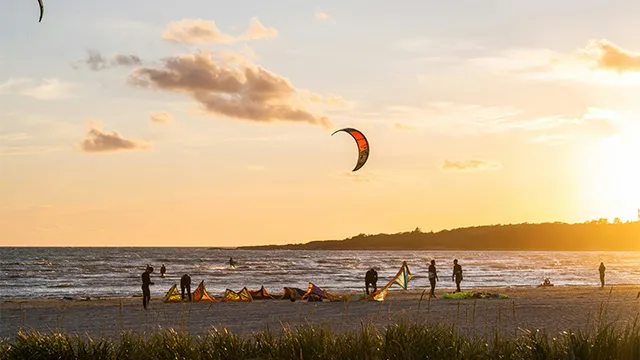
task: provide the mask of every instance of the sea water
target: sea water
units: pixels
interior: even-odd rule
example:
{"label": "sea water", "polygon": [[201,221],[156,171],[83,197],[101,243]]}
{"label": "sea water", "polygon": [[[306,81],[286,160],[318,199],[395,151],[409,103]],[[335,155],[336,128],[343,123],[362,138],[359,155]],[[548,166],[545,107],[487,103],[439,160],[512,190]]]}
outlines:
{"label": "sea water", "polygon": [[[640,284],[640,252],[557,252],[453,251],[335,251],[249,250],[193,248],[15,248],[0,248],[0,299],[25,298],[74,298],[141,295],[141,275],[148,263],[154,267],[151,290],[152,296],[163,296],[173,284],[180,284],[180,277],[187,272],[192,278],[192,292],[203,279],[207,290],[213,295],[222,295],[227,288],[238,291],[245,287],[258,290],[263,285],[270,293],[281,294],[284,286],[306,289],[309,281],[328,290],[348,290],[363,291],[365,271],[373,266],[378,270],[379,286],[392,278],[406,260],[414,278],[409,284],[409,289],[422,289],[428,286],[427,271],[429,261],[435,258],[440,280],[438,287],[454,287],[451,277],[453,259],[457,258],[464,271],[463,289],[494,286],[536,286],[548,277],[556,286],[571,285],[599,286],[598,268],[601,261],[606,264],[606,284]],[[160,268],[163,263],[167,270],[165,278],[160,277]],[[229,266],[230,256],[237,264],[236,269]]]}

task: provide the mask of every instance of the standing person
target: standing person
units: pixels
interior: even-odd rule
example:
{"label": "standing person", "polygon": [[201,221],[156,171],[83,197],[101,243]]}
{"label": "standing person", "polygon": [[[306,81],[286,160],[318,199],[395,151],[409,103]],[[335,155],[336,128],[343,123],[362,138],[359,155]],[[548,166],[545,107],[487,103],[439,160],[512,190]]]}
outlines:
{"label": "standing person", "polygon": [[143,306],[145,310],[147,309],[147,305],[150,301],[151,297],[150,294],[150,290],[149,286],[154,284],[150,279],[150,274],[154,271],[153,267],[152,267],[148,265],[146,269],[142,274],[142,280],[143,302]]}
{"label": "standing person", "polygon": [[369,285],[371,285],[373,289],[372,293],[375,293],[377,290],[377,283],[378,275],[375,269],[373,268],[372,268],[366,272],[365,277],[366,294],[369,295]]}
{"label": "standing person", "polygon": [[162,264],[160,271],[161,277],[164,277],[166,272],[166,269],[164,264]]}
{"label": "standing person", "polygon": [[428,268],[428,276],[431,287],[430,297],[436,297],[435,295],[435,291],[436,281],[439,281],[437,274],[435,263],[435,260],[431,260],[430,266]]}
{"label": "standing person", "polygon": [[229,262],[230,267],[234,267],[235,269],[235,263],[232,258],[233,257],[230,257]]}
{"label": "standing person", "polygon": [[454,259],[453,263],[454,263],[453,269],[452,280],[453,282],[455,279],[456,285],[456,292],[461,292],[460,285],[460,284],[463,279],[462,271],[462,267],[458,264],[458,260]]}
{"label": "standing person", "polygon": [[189,275],[188,274],[184,274],[181,279],[181,297],[184,302],[185,296],[185,289],[186,289],[188,296],[188,301],[191,301],[191,290],[190,292],[191,279]]}
{"label": "standing person", "polygon": [[605,272],[606,268],[603,263],[602,261],[599,267],[600,278],[601,286],[602,287],[606,286],[605,285]]}

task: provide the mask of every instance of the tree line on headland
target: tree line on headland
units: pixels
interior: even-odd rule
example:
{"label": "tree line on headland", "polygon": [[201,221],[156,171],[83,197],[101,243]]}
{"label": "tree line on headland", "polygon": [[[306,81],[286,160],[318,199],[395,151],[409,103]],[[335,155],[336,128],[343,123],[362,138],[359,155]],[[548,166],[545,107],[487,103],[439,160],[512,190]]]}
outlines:
{"label": "tree line on headland", "polygon": [[419,227],[412,231],[393,234],[362,234],[341,240],[312,241],[307,243],[280,245],[248,246],[237,248],[249,250],[411,250],[474,250],[531,251],[640,251],[640,222],[622,222],[617,218],[612,222],[602,219],[572,224],[560,222],[546,223],[526,223],[502,225],[503,224],[459,228],[448,230],[423,232]]}

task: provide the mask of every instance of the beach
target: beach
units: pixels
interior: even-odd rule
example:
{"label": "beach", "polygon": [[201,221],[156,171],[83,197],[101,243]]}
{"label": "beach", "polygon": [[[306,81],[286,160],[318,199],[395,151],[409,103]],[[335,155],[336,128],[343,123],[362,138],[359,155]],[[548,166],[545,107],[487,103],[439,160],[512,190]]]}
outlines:
{"label": "beach", "polygon": [[169,328],[201,335],[214,328],[223,329],[242,335],[247,335],[264,330],[279,331],[285,326],[294,326],[302,324],[326,324],[336,331],[358,328],[364,324],[387,325],[407,320],[450,325],[467,334],[488,335],[498,332],[507,336],[518,336],[530,329],[551,333],[587,330],[601,323],[611,323],[619,327],[632,323],[640,310],[640,300],[636,300],[640,285],[614,285],[603,288],[590,286],[520,287],[462,289],[468,291],[506,294],[508,299],[444,299],[440,295],[453,289],[437,289],[438,298],[429,300],[427,292],[421,302],[422,290],[391,290],[385,301],[316,302],[280,300],[257,300],[250,303],[219,302],[219,293],[214,303],[163,303],[161,297],[153,297],[148,311],[143,311],[141,297],[100,298],[85,300],[31,299],[4,300],[0,304],[0,337],[13,338],[19,329],[51,330],[94,337],[117,335],[122,329],[138,332]]}

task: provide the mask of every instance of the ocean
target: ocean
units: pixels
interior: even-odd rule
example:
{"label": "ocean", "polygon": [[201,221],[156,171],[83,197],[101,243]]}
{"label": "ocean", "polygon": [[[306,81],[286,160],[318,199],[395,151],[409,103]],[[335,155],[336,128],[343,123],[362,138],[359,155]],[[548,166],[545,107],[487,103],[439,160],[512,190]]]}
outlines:
{"label": "ocean", "polygon": [[[179,284],[183,273],[189,273],[192,279],[192,292],[203,279],[210,295],[220,295],[228,288],[238,292],[241,288],[258,289],[263,285],[270,293],[281,294],[284,286],[306,289],[309,282],[330,290],[349,290],[362,291],[364,287],[364,274],[369,267],[376,267],[379,276],[378,286],[383,285],[397,273],[403,261],[407,261],[414,278],[409,284],[410,290],[428,287],[427,270],[429,260],[435,259],[440,279],[438,287],[454,287],[451,277],[453,259],[457,258],[464,271],[463,289],[494,286],[536,286],[548,277],[556,286],[569,285],[599,285],[598,267],[602,260],[606,265],[606,284],[640,284],[640,252],[515,252],[493,251],[331,251],[249,250],[198,248],[0,248],[0,299],[31,298],[75,298],[141,295],[141,274],[148,263],[153,267],[151,292],[153,296],[163,296],[173,284]],[[229,257],[233,257],[238,266],[234,270],[228,266]],[[166,277],[161,278],[159,273],[162,263],[167,267]]]}

